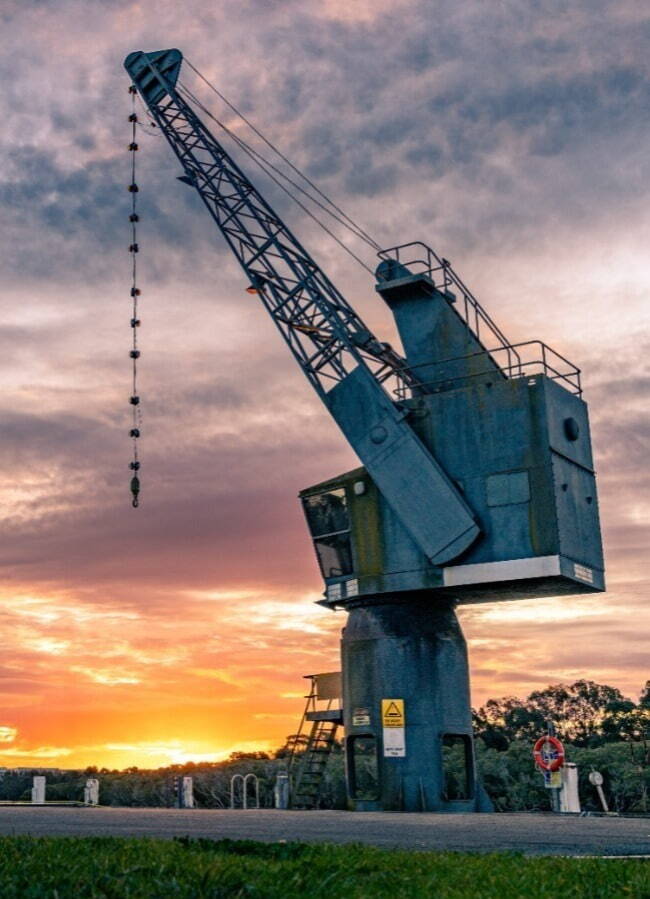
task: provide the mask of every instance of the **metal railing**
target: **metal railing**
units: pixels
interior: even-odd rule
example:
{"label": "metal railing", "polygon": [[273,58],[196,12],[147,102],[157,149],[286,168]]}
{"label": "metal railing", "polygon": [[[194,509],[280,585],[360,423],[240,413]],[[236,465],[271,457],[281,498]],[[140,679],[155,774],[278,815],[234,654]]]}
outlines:
{"label": "metal railing", "polygon": [[[424,274],[430,278],[436,288],[448,297],[454,310],[470,329],[481,344],[496,342],[498,348],[506,353],[508,367],[518,364],[517,345],[510,344],[504,334],[456,273],[447,259],[439,256],[432,248],[420,241],[416,241],[383,250],[378,253],[379,258],[386,261],[394,260],[408,268],[413,274]],[[453,287],[460,295],[454,292]]]}
{"label": "metal railing", "polygon": [[[231,777],[230,788],[230,808],[233,809],[237,808],[237,803],[236,792],[237,784],[241,784],[240,794],[241,796],[241,808],[245,810],[249,808],[260,809],[259,794],[259,778],[252,772],[245,775],[239,774],[235,774]],[[253,784],[255,806],[249,805],[248,788],[249,781]]]}
{"label": "metal railing", "polygon": [[[479,378],[495,377],[494,363],[506,379],[522,378],[542,374],[551,380],[558,381],[563,388],[578,396],[582,394],[580,370],[562,355],[542,342],[535,340],[507,346],[503,346],[413,367],[413,372],[417,375],[418,368],[436,367],[438,375],[435,379],[419,381],[419,388],[426,393],[434,393],[460,386],[465,382]],[[408,398],[410,391],[403,386],[394,391],[399,401]],[[460,361],[471,364],[471,370],[463,374],[456,373]],[[486,360],[486,365],[481,367],[481,359]],[[446,365],[450,369],[445,372]]]}

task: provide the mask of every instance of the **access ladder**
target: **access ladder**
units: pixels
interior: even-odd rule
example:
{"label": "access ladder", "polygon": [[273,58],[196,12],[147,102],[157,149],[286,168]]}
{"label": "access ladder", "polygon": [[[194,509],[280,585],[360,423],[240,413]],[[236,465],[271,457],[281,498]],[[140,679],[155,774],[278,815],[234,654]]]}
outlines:
{"label": "access ladder", "polygon": [[[323,779],[329,757],[336,743],[336,735],[343,718],[338,697],[332,694],[333,675],[310,675],[311,686],[301,724],[299,735],[307,722],[313,722],[305,749],[299,755],[294,751],[291,756],[289,770],[295,769],[291,794],[290,807],[294,809],[314,809],[318,807]],[[318,699],[327,701],[326,708],[317,709]],[[323,678],[323,683],[319,684],[319,678]]]}

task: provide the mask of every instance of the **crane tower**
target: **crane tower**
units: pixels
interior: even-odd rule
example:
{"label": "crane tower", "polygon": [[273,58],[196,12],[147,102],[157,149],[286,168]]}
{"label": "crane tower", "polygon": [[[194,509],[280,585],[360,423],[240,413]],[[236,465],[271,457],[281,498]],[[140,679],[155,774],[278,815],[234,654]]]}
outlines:
{"label": "crane tower", "polygon": [[124,67],[182,166],[181,180],[195,188],[300,366],[361,461],[362,466],[302,490],[300,495],[325,586],[322,605],[348,611],[341,646],[348,801],[351,809],[478,811],[491,808],[475,770],[466,644],[455,613],[457,604],[599,592],[606,589],[588,416],[577,368],[540,341],[511,345],[448,262],[423,243],[404,244],[379,252],[375,290],[393,313],[406,358],[378,340],[197,115],[177,87],[183,55],[176,49],[128,55]]}

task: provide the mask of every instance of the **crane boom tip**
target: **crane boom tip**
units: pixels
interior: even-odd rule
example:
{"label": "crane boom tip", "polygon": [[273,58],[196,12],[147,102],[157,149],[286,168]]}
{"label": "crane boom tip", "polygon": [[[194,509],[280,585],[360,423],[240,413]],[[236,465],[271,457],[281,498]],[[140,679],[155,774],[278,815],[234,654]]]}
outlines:
{"label": "crane boom tip", "polygon": [[156,51],[146,53],[140,50],[129,53],[124,62],[124,66],[141,95],[146,102],[157,103],[167,93],[175,87],[179,75],[183,57],[181,51],[175,48]]}

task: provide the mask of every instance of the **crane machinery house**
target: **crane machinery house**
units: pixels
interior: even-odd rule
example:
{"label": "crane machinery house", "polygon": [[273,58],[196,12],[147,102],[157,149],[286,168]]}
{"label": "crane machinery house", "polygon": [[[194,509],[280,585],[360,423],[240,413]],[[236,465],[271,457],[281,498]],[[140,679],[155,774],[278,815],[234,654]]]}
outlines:
{"label": "crane machinery house", "polygon": [[[377,271],[376,289],[393,313],[406,354],[406,364],[419,380],[418,385],[398,396],[399,410],[471,511],[479,532],[465,549],[437,565],[400,508],[399,499],[390,501],[366,469],[359,468],[304,490],[301,495],[326,587],[325,604],[337,606],[360,596],[421,591],[431,597],[450,595],[460,603],[585,593],[604,590],[603,560],[587,407],[581,396],[580,371],[539,341],[514,346],[507,343],[452,270],[423,244],[386,250]],[[375,420],[360,425],[389,461],[395,443]],[[390,475],[404,489],[418,479],[419,471],[399,466]],[[420,259],[405,266],[391,258],[405,252]],[[426,508],[424,499],[419,521],[437,513],[437,506]],[[316,512],[330,507],[340,510],[334,517]],[[356,411],[359,422],[366,411],[361,402]],[[482,341],[492,338],[489,350]]]}
{"label": "crane machinery house", "polygon": [[[194,108],[210,113],[178,79],[182,61],[180,50],[131,53],[124,63],[133,83],[181,165],[181,180],[196,190],[297,362],[359,458],[362,466],[300,491],[300,495],[325,587],[323,605],[349,612],[341,643],[342,709],[336,712],[344,727],[349,808],[465,812],[492,808],[480,782],[474,758],[466,645],[455,612],[456,604],[604,591],[604,570],[588,416],[578,368],[540,341],[511,345],[450,264],[421,242],[379,251],[375,290],[393,314],[405,357],[377,339],[200,118]],[[294,789],[293,807],[317,805],[316,774],[309,788]]]}

